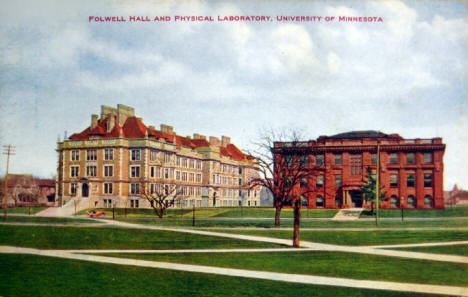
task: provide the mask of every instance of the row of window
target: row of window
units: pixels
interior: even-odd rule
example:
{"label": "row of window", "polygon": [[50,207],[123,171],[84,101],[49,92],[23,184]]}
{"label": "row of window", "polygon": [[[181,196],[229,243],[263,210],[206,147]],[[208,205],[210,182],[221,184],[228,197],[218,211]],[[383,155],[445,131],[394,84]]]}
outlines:
{"label": "row of window", "polygon": [[[351,154],[350,159],[352,174],[361,174],[362,162],[362,154]],[[315,157],[315,165],[320,166],[324,165],[325,158],[323,154],[316,154]],[[397,153],[389,153],[389,164],[399,164],[399,158]],[[433,163],[433,153],[423,153],[423,161],[425,164],[429,164]],[[406,153],[406,160],[407,164],[415,164],[415,153]],[[342,154],[334,154],[334,165],[342,165]],[[294,155],[285,155],[287,166],[292,166],[294,159]],[[300,161],[302,166],[307,166],[309,161],[308,156],[303,154]],[[371,156],[371,161],[374,166],[377,162],[377,154],[373,153]],[[358,172],[353,172],[353,167],[360,171]]]}
{"label": "row of window", "polygon": [[[407,198],[406,208],[416,208],[417,205],[415,196],[411,195],[410,194]],[[434,207],[434,200],[432,196],[427,194],[424,198],[424,207],[430,208]],[[400,206],[400,201],[397,196],[393,195],[390,198],[390,207],[393,208],[399,208]],[[316,199],[316,207],[319,208],[325,207],[325,201],[323,197],[319,195]],[[341,207],[341,198],[337,196],[336,198],[335,196],[335,206],[340,207]],[[303,204],[307,205],[307,199],[304,198]]]}
{"label": "row of window", "polygon": [[[202,169],[202,161],[184,157],[177,156],[176,162],[177,166],[181,166],[185,168]],[[171,153],[167,153],[155,150],[150,150],[150,160],[153,161],[160,159],[167,163],[171,162],[175,154]],[[95,161],[98,159],[97,156],[98,154],[97,149],[87,149],[86,152],[86,161]],[[130,161],[141,161],[141,149],[130,149]],[[114,160],[114,148],[105,148],[104,151],[104,160]],[[80,150],[71,150],[71,161],[80,161]]]}
{"label": "row of window", "polygon": [[[97,159],[97,149],[89,149],[87,150],[86,151],[86,160],[89,161],[96,161]],[[114,158],[114,153],[113,148],[107,148],[105,149],[104,150],[104,160],[113,160]],[[73,150],[71,151],[70,160],[73,161],[79,161],[80,159],[80,150]]]}
{"label": "row of window", "polygon": [[[416,179],[415,174],[411,173],[406,175],[406,183],[407,187],[415,187],[416,181]],[[390,187],[398,187],[399,182],[399,178],[398,173],[392,173],[394,174],[390,174],[390,181],[389,183]],[[432,187],[433,182],[432,181],[432,174],[430,173],[425,173],[424,176],[424,187]]]}
{"label": "row of window", "polygon": [[[432,178],[432,173],[424,173],[424,187],[432,187],[433,183]],[[416,179],[415,174],[407,174],[407,187],[415,187]],[[389,182],[390,187],[398,187],[398,174],[390,174],[390,184]],[[324,186],[324,176],[319,174],[316,178],[316,188],[320,188]],[[335,179],[335,186],[339,188],[342,184],[342,178],[341,174],[336,174],[338,175],[334,175]],[[300,181],[300,188],[308,188],[308,180],[305,178]]]}

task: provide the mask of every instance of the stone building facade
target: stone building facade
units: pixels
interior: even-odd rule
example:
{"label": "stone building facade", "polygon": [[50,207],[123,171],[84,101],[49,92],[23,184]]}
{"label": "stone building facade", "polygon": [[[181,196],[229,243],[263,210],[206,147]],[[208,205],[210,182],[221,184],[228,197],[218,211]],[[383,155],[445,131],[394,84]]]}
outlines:
{"label": "stone building facade", "polygon": [[[333,208],[370,207],[370,203],[364,199],[361,190],[361,186],[367,183],[368,169],[375,177],[377,168],[377,163],[380,159],[380,184],[384,189],[387,199],[381,202],[381,208],[412,208],[416,209],[435,208],[440,209],[444,208],[443,175],[443,158],[445,147],[441,138],[425,139],[405,139],[396,133],[388,135],[377,131],[356,131],[330,136],[321,136],[316,140],[301,142],[295,149],[299,149],[308,163],[307,168],[311,170],[311,175],[298,186],[304,194],[303,204],[311,208]],[[283,142],[276,142],[274,148],[286,151],[291,147],[291,143]],[[376,156],[378,144],[380,148],[380,155]]]}
{"label": "stone building facade", "polygon": [[245,154],[234,145],[227,136],[207,138],[199,134],[184,137],[176,134],[172,126],[161,124],[159,131],[153,126],[146,126],[141,118],[136,117],[133,108],[120,104],[116,107],[101,106],[101,115],[92,115],[90,126],[83,131],[72,135],[67,139],[58,143],[57,205],[60,206],[75,197],[88,199],[90,207],[150,208],[150,203],[142,196],[143,192],[167,191],[168,187],[177,187],[182,193],[174,203],[174,207],[201,207],[260,206],[259,189],[249,189],[248,182],[258,175],[253,158]]}

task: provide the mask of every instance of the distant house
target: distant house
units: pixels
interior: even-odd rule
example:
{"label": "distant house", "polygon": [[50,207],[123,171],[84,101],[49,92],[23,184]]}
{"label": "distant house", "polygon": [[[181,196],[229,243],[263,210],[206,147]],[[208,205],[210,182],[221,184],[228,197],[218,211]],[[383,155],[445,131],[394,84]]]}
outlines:
{"label": "distant house", "polygon": [[444,198],[446,206],[463,205],[468,205],[468,191],[466,191],[460,188],[460,190],[456,184],[455,184],[452,190],[450,191],[444,191]]}
{"label": "distant house", "polygon": [[[9,207],[38,206],[53,206],[55,202],[55,180],[37,178],[30,174],[8,174],[8,186],[7,201]],[[4,188],[2,187],[2,197],[3,197]],[[2,179],[2,186],[5,179]]]}

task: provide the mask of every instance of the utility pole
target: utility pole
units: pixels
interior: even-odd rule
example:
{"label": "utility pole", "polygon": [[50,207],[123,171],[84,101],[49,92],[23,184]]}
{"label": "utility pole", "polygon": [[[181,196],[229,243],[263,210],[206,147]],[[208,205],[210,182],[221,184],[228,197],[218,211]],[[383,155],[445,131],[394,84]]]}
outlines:
{"label": "utility pole", "polygon": [[7,210],[8,206],[7,202],[8,196],[8,178],[9,166],[10,156],[15,154],[14,149],[15,151],[15,147],[11,145],[4,145],[3,148],[4,149],[3,154],[8,156],[7,157],[7,163],[5,176],[4,183],[4,194],[2,206],[4,210],[4,221],[6,220],[7,214]]}
{"label": "utility pole", "polygon": [[379,184],[380,170],[380,142],[378,139],[377,144],[377,155],[376,174],[376,190],[375,188],[376,194],[376,226],[380,225],[379,224],[378,222],[379,210],[379,200],[380,188]]}

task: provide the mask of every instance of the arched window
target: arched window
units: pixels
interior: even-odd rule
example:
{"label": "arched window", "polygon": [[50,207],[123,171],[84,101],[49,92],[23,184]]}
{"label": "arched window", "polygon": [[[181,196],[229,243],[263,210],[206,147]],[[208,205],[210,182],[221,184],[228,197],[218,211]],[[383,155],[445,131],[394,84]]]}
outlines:
{"label": "arched window", "polygon": [[415,208],[416,206],[416,200],[414,196],[413,195],[409,195],[408,197],[407,206],[409,208]]}
{"label": "arched window", "polygon": [[316,205],[317,208],[323,208],[324,206],[324,198],[321,196],[317,196]]}
{"label": "arched window", "polygon": [[301,197],[301,204],[302,206],[306,206],[307,208],[308,204],[308,199],[306,197],[302,196]]}
{"label": "arched window", "polygon": [[393,208],[398,208],[399,206],[399,201],[397,196],[393,195],[392,195],[390,199],[390,207]]}
{"label": "arched window", "polygon": [[432,196],[428,195],[427,194],[424,198],[424,206],[430,208],[432,208],[434,204],[433,205],[433,200]]}

